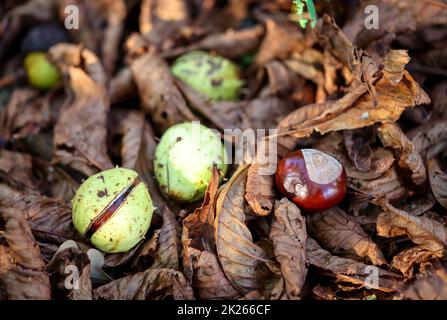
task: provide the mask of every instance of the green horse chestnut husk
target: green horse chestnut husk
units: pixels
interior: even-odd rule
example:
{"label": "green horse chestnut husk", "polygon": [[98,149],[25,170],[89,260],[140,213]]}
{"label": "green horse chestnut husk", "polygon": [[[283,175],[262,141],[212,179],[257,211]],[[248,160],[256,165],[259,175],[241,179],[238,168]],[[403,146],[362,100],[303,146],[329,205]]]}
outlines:
{"label": "green horse chestnut husk", "polygon": [[204,195],[206,189],[211,179],[213,165],[215,164],[220,172],[222,178],[227,172],[228,155],[219,135],[214,131],[204,126],[197,122],[187,122],[172,126],[163,135],[156,149],[154,162],[155,174],[156,178],[161,190],[167,197],[180,202],[192,202],[200,200]]}
{"label": "green horse chestnut husk", "polygon": [[138,173],[130,169],[116,167],[118,168],[106,170],[90,177],[79,187],[72,201],[72,218],[75,229],[81,234],[88,238],[93,245],[106,253],[127,252],[143,239],[150,226],[154,207],[148,190],[144,182],[140,180]]}
{"label": "green horse chestnut husk", "polygon": [[217,55],[211,55],[202,51],[192,51],[181,56],[176,60],[172,66],[171,70],[173,74],[197,91],[204,94],[214,101],[220,101],[224,100],[231,101],[237,100],[242,86],[243,82],[240,78],[240,72],[238,66],[229,60]]}
{"label": "green horse chestnut husk", "polygon": [[32,52],[27,54],[24,60],[24,64],[29,84],[35,88],[45,90],[50,89],[56,85],[60,79],[60,75],[57,69],[47,58],[45,52]]}

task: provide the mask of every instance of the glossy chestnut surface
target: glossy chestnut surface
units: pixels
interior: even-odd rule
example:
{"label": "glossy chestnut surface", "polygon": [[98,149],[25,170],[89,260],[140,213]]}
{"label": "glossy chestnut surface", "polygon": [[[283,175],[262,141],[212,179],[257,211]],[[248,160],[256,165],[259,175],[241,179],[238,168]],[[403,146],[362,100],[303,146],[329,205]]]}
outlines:
{"label": "glossy chestnut surface", "polygon": [[278,190],[286,196],[301,208],[307,211],[316,211],[331,208],[341,202],[346,194],[347,188],[347,176],[345,170],[337,160],[331,156],[321,151],[314,149],[302,149],[291,152],[287,155],[279,162],[276,174],[276,183]]}

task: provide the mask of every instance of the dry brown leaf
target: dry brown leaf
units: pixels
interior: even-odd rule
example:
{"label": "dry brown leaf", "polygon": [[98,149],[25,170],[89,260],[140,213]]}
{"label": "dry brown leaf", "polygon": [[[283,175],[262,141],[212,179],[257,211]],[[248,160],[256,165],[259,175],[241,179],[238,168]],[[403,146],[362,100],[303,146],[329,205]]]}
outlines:
{"label": "dry brown leaf", "polygon": [[230,29],[224,32],[224,33],[212,34],[193,44],[183,47],[176,48],[172,50],[163,52],[161,57],[170,58],[195,50],[211,50],[216,52],[221,55],[230,59],[234,59],[253,52],[258,47],[262,37],[264,34],[264,28],[260,25],[256,25],[256,26],[240,30],[236,30]]}
{"label": "dry brown leaf", "polygon": [[136,92],[137,92],[136,86],[133,79],[133,75],[129,67],[125,67],[117,72],[114,78],[111,79],[108,87],[108,91],[110,99],[111,106],[120,102],[133,99],[137,96]]}
{"label": "dry brown leaf", "polygon": [[390,51],[385,58],[383,62],[384,68],[383,73],[384,71],[384,76],[388,78],[392,84],[398,84],[402,80],[403,74],[405,67],[411,60],[408,54],[407,50],[390,50]]}
{"label": "dry brown leaf", "polygon": [[[391,264],[392,267],[398,270],[407,278],[413,278],[414,268],[417,265],[424,265],[435,259],[442,258],[443,254],[443,250],[435,251],[431,251],[424,248],[420,246],[415,246],[404,250],[395,255]],[[420,270],[425,268],[419,267]]]}
{"label": "dry brown leaf", "polygon": [[142,108],[144,112],[149,113],[155,126],[159,132],[163,132],[169,127],[180,122],[197,120],[188,107],[180,92],[174,84],[174,79],[166,62],[154,53],[146,53],[131,63],[130,67],[138,90]]}
{"label": "dry brown leaf", "polygon": [[350,216],[337,206],[327,210],[314,213],[307,218],[307,223],[309,235],[320,243],[324,248],[337,255],[352,259],[366,259],[376,265],[386,265],[387,262],[378,246],[363,230],[353,216]]}
{"label": "dry brown leaf", "polygon": [[428,174],[432,192],[437,201],[445,208],[447,208],[447,172],[443,171],[440,166],[438,161],[434,158],[428,161]]}
{"label": "dry brown leaf", "polygon": [[216,219],[215,224],[216,236],[216,245],[218,257],[225,274],[235,288],[242,294],[247,294],[254,290],[267,293],[271,290],[278,280],[278,271],[274,271],[274,265],[265,252],[258,246],[254,244],[250,231],[245,224],[245,214],[244,210],[245,204],[244,196],[247,173],[247,166],[241,166],[224,187],[219,194],[216,207]]}
{"label": "dry brown leaf", "polygon": [[413,129],[406,133],[414,145],[417,152],[421,155],[423,159],[428,160],[434,157],[439,153],[444,151],[447,147],[447,120],[439,120],[435,121],[431,121]]}
{"label": "dry brown leaf", "polygon": [[[268,90],[264,90],[262,93],[263,96],[274,96],[276,95],[281,96],[285,96],[291,92],[294,88],[298,79],[297,75],[293,73],[291,69],[283,63],[277,60],[273,60],[265,65],[265,69],[268,77]],[[276,108],[272,108],[273,110]]]}
{"label": "dry brown leaf", "polygon": [[255,129],[266,129],[266,135],[268,135],[268,130],[276,128],[281,119],[295,108],[294,105],[285,100],[278,98],[275,96],[270,96],[268,97],[255,99],[250,101],[245,105],[241,107],[250,124],[250,128]]}
{"label": "dry brown leaf", "polygon": [[447,104],[447,81],[443,81],[435,85],[435,86],[430,95],[432,97],[433,103],[433,107],[434,113],[442,118],[447,118],[447,108],[445,107]]}
{"label": "dry brown leaf", "polygon": [[213,166],[211,179],[206,191],[201,207],[195,209],[193,213],[184,218],[183,223],[182,241],[184,253],[191,247],[203,251],[214,252],[215,246],[214,234],[215,232],[214,226],[216,203],[218,193],[219,179],[219,174],[216,166]]}
{"label": "dry brown leaf", "polygon": [[156,269],[163,269],[165,268],[175,270],[180,270],[181,244],[181,228],[178,222],[177,222],[173,213],[167,205],[160,209],[163,217],[163,221],[158,242],[158,248],[155,253],[154,262],[151,268]]}
{"label": "dry brown leaf", "polygon": [[24,185],[28,188],[36,188],[32,180],[33,173],[32,172],[32,157],[28,154],[16,152],[0,149],[0,172],[4,172],[11,179]]}
{"label": "dry brown leaf", "polygon": [[333,132],[320,139],[315,145],[316,148],[325,152],[333,156],[342,164],[346,171],[348,177],[361,180],[374,180],[379,178],[389,171],[394,162],[393,154],[389,151],[382,148],[372,148],[372,156],[370,170],[365,172],[361,171],[354,163],[353,161],[349,159],[344,150],[344,143],[342,134],[338,132]]}
{"label": "dry brown leaf", "polygon": [[188,101],[191,109],[201,114],[206,118],[217,128],[222,129],[220,130],[235,128],[245,129],[251,127],[247,117],[244,112],[243,104],[239,102],[226,101],[216,102],[211,101],[207,96],[196,91],[180,79],[176,79],[175,82],[178,87]]}
{"label": "dry brown leaf", "polygon": [[273,164],[271,163],[258,162],[257,157],[248,169],[245,198],[254,213],[260,216],[266,216],[272,211],[276,195],[274,187],[274,175],[265,174],[267,168]]}
{"label": "dry brown leaf", "polygon": [[404,296],[409,299],[414,300],[447,300],[447,272],[442,269],[438,269],[432,271],[429,273],[422,275],[413,283],[405,288],[403,292]]}
{"label": "dry brown leaf", "polygon": [[182,29],[181,29],[189,19],[189,15],[188,4],[181,0],[163,1],[165,0],[146,0],[141,2],[139,25],[140,33],[153,45],[157,48],[168,48],[172,47],[172,38],[175,38],[176,34],[181,33]]}
{"label": "dry brown leaf", "polygon": [[305,219],[301,214],[299,208],[286,198],[284,198],[275,203],[274,217],[270,237],[273,242],[275,255],[277,260],[281,266],[282,275],[284,280],[284,289],[279,296],[281,299],[285,298],[293,300],[302,298],[302,289],[307,275],[306,256],[306,246],[307,236]]}
{"label": "dry brown leaf", "polygon": [[378,127],[378,135],[383,145],[394,149],[397,155],[399,166],[412,172],[411,178],[416,185],[422,185],[426,180],[426,169],[419,153],[415,149],[414,145],[408,138],[399,126],[394,123],[385,123]]}
{"label": "dry brown leaf", "polygon": [[404,211],[398,209],[394,207],[385,200],[381,199],[378,201],[384,211],[379,216],[377,220],[377,229],[378,235],[389,238],[405,235],[409,237],[412,242],[419,245],[422,248],[435,252],[442,250],[447,246],[447,228],[440,223],[423,216],[414,216]]}
{"label": "dry brown leaf", "polygon": [[[60,167],[54,166],[48,161],[39,157],[33,157],[33,170],[35,174],[39,177],[38,181],[42,184],[46,185],[47,182],[48,184],[47,188],[49,188],[48,193],[51,198],[61,199],[68,203],[72,200],[76,192],[80,185],[80,183],[73,178],[67,171]],[[47,193],[47,190],[41,187],[39,190],[40,194]]]}
{"label": "dry brown leaf", "polygon": [[263,66],[270,61],[277,58],[284,58],[294,51],[301,51],[304,47],[302,41],[303,37],[296,26],[292,24],[288,25],[281,25],[270,19],[266,23],[266,35],[261,45],[258,53],[256,56],[255,65],[259,68]]}
{"label": "dry brown leaf", "polygon": [[184,276],[181,272],[170,269],[157,269],[151,268],[143,272],[133,274],[113,281],[94,290],[94,299],[121,300],[160,300],[171,296],[177,300],[188,300],[195,299],[191,287],[189,287]]}
{"label": "dry brown leaf", "polygon": [[13,91],[9,100],[5,108],[0,110],[0,137],[6,141],[29,136],[40,131],[40,129],[48,125],[50,121],[50,113],[48,105],[44,104],[38,91],[30,88],[18,88]]}
{"label": "dry brown leaf", "polygon": [[374,131],[372,127],[361,128],[363,129],[349,130],[343,130],[344,143],[349,157],[356,167],[362,172],[366,172],[371,170],[371,166],[372,162],[373,152],[370,146],[372,142],[374,136]]}
{"label": "dry brown leaf", "polygon": [[21,212],[29,223],[34,236],[38,239],[53,243],[60,244],[70,239],[79,240],[81,239],[80,235],[76,232],[71,223],[71,208],[65,203],[59,200],[35,194],[14,190],[4,184],[0,184],[0,211],[7,208],[12,208],[17,212]]}
{"label": "dry brown leaf", "polygon": [[211,299],[238,299],[242,296],[233,286],[229,281],[223,271],[216,254],[206,251],[201,251],[194,248],[190,248],[189,251],[194,271],[192,278],[192,285],[196,292],[197,298],[206,300]]}
{"label": "dry brown leaf", "polygon": [[[106,137],[107,133],[106,128],[107,115],[109,108],[109,100],[104,85],[105,77],[97,57],[89,51],[78,46],[66,44],[60,44],[53,47],[50,51],[51,58],[55,61],[66,77],[66,88],[68,96],[59,118],[54,128],[54,162],[63,164],[81,172],[86,176],[90,176],[100,171],[114,167],[107,153]],[[85,66],[84,70],[79,67],[81,64]]]}
{"label": "dry brown leaf", "polygon": [[393,166],[387,172],[380,177],[373,180],[365,180],[353,178],[349,179],[348,183],[348,187],[353,190],[360,193],[359,198],[365,197],[370,200],[376,198],[385,198],[391,200],[395,200],[403,198],[407,192],[405,188],[402,185],[396,170]]}
{"label": "dry brown leaf", "polygon": [[427,194],[429,195],[425,194],[419,197],[411,199],[408,199],[408,202],[401,208],[400,209],[413,215],[418,216],[422,215],[432,209],[433,207],[436,203],[436,201],[432,193]]}
{"label": "dry brown leaf", "polygon": [[0,296],[12,300],[46,300],[51,298],[51,289],[48,275],[45,271],[45,265],[40,255],[40,251],[32,234],[31,229],[26,219],[24,212],[11,207],[4,207],[3,198],[0,202],[2,206],[0,213],[0,237],[6,241],[6,246],[0,243]]}
{"label": "dry brown leaf", "polygon": [[339,100],[326,102],[303,107],[292,113],[284,119],[280,125],[281,129],[279,135],[290,135],[297,138],[307,137],[315,131],[323,134],[333,131],[361,128],[379,122],[383,123],[388,122],[397,121],[402,113],[406,108],[421,104],[427,104],[431,101],[426,94],[405,70],[403,80],[397,85],[391,84],[387,78],[383,77],[375,83],[375,92],[378,105],[374,107],[371,95],[365,94],[363,86],[355,88]]}
{"label": "dry brown leaf", "polygon": [[[307,255],[309,263],[313,266],[321,270],[325,274],[334,278],[336,282],[347,282],[362,287],[368,287],[387,292],[395,291],[395,281],[399,279],[399,275],[386,271],[375,266],[368,265],[357,261],[332,255],[327,251],[321,248],[315,240],[309,237],[307,243]],[[378,276],[378,284],[373,278],[376,273]]]}

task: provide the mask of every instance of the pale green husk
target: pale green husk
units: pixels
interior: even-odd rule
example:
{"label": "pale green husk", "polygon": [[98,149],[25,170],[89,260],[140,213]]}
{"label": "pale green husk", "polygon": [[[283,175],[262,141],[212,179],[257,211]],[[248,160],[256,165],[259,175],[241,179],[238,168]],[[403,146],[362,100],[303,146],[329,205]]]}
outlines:
{"label": "pale green husk", "polygon": [[243,83],[240,79],[238,66],[231,61],[220,56],[214,56],[202,51],[194,51],[183,55],[176,60],[171,68],[174,75],[178,78],[185,82],[195,90],[208,96],[211,100],[218,101],[226,100],[229,101],[237,100]]}
{"label": "pale green husk", "polygon": [[219,136],[212,130],[196,122],[189,122],[175,125],[168,129],[161,138],[156,150],[154,164],[156,178],[163,193],[170,198],[174,199],[181,202],[193,202],[202,199],[206,189],[211,179],[213,163],[215,163],[220,171],[222,176],[226,174],[227,170],[228,156]]}
{"label": "pale green husk", "polygon": [[34,87],[40,89],[46,90],[51,88],[55,86],[60,79],[60,75],[58,71],[54,65],[46,58],[46,54],[43,52],[32,52],[25,57],[24,64],[28,79],[29,83]]}
{"label": "pale green husk", "polygon": [[[121,252],[126,252],[136,245],[143,238],[150,226],[152,215],[154,209],[150,195],[146,186],[143,182],[139,182],[135,187],[123,203],[109,220],[100,227],[93,235],[90,240],[93,245],[102,251],[110,253]],[[72,201],[73,208],[72,213],[73,224],[78,231],[84,236],[92,220],[115,198],[138,177],[137,172],[124,168],[113,168],[115,169],[106,170],[90,177],[81,185]]]}

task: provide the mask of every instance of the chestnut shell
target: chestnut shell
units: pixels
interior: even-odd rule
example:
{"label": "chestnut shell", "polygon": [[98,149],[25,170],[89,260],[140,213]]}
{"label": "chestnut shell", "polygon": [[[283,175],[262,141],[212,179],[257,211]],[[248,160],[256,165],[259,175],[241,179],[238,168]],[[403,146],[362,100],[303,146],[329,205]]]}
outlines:
{"label": "chestnut shell", "polygon": [[335,206],[342,201],[346,194],[347,190],[347,176],[343,166],[339,176],[329,183],[324,184],[320,184],[310,179],[308,171],[306,167],[306,162],[301,150],[297,150],[288,154],[279,162],[276,174],[276,183],[278,190],[305,211],[315,211],[327,209]]}

